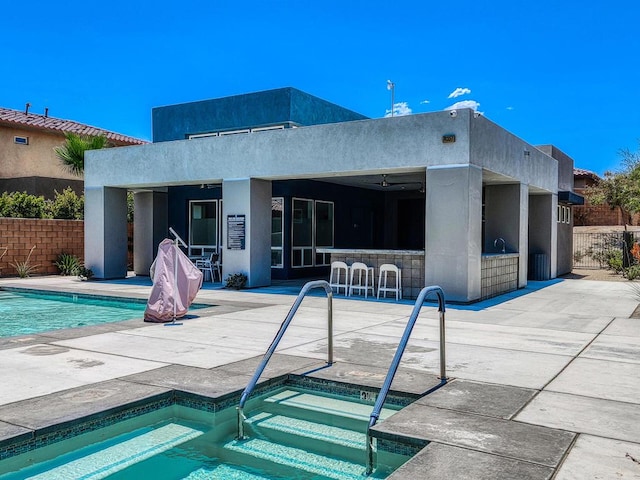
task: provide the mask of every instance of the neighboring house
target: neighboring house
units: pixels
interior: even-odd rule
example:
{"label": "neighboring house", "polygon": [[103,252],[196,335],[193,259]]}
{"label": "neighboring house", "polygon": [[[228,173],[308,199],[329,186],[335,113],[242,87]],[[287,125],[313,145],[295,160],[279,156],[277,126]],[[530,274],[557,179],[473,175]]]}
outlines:
{"label": "neighboring house", "polygon": [[602,179],[595,173],[588,170],[578,168],[574,168],[573,173],[575,191],[585,198],[584,205],[578,206],[574,208],[575,226],[610,226],[639,225],[640,215],[633,215],[623,214],[619,208],[611,208],[608,204],[598,205],[592,205],[585,193],[588,188],[596,185]]}
{"label": "neighboring house", "polygon": [[[552,146],[534,147],[470,109],[385,118],[371,119],[290,87],[153,109],[153,144],[135,147],[87,152],[85,168],[86,203],[85,262],[101,279],[126,276],[126,191],[135,191],[134,271],[146,276],[159,242],[172,226],[189,244],[189,255],[222,254],[223,276],[239,272],[247,274],[249,287],[269,285],[272,279],[327,278],[330,262],[339,258],[379,266],[382,261],[401,265],[406,297],[415,297],[423,285],[441,285],[450,301],[469,302],[526,286],[529,277],[546,280],[571,270],[571,237],[558,222],[558,212],[581,200],[573,192],[573,161]],[[571,222],[570,211],[563,221]]]}
{"label": "neighboring house", "polygon": [[48,112],[41,114],[4,108],[0,108],[0,193],[5,192],[25,191],[30,194],[41,195],[47,198],[53,198],[55,189],[60,192],[70,186],[79,194],[83,192],[83,180],[65,170],[63,165],[54,152],[54,148],[63,145],[65,141],[65,133],[70,132],[87,136],[105,135],[111,146],[140,145],[148,142],[69,120],[64,120],[48,116]]}

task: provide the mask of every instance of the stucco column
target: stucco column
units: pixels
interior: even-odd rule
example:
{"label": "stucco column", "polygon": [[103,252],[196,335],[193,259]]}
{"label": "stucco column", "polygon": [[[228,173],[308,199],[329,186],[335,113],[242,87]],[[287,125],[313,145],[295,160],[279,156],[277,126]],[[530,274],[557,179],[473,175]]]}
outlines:
{"label": "stucco column", "polygon": [[520,236],[518,244],[519,253],[518,288],[523,288],[527,286],[528,272],[529,231],[529,224],[528,220],[529,216],[529,186],[525,184],[519,184],[519,208],[520,230]]}
{"label": "stucco column", "polygon": [[550,195],[551,199],[551,216],[550,214],[551,225],[551,278],[556,278],[557,274],[557,226],[558,228],[557,220],[557,216],[558,196],[559,195],[555,194]]}
{"label": "stucco column", "polygon": [[164,238],[171,238],[168,231],[168,195],[164,192],[134,192],[134,222],[133,267],[136,275],[148,276],[150,268],[157,252],[157,247]]}
{"label": "stucco column", "polygon": [[[223,230],[223,239],[224,248],[222,257],[223,273],[223,280],[230,274],[243,273],[248,277],[247,287],[269,286],[271,281],[271,182],[257,179],[223,180],[222,188],[224,207]],[[241,244],[244,239],[243,249]]]}
{"label": "stucco column", "polygon": [[87,187],[85,191],[85,266],[93,271],[95,278],[102,279],[125,278],[127,273],[127,208],[126,189],[107,187]]}
{"label": "stucco column", "polygon": [[472,165],[430,166],[426,174],[426,206],[425,269],[426,285],[438,285],[443,288],[447,300],[466,302],[475,300],[481,297],[482,175],[482,169]]}

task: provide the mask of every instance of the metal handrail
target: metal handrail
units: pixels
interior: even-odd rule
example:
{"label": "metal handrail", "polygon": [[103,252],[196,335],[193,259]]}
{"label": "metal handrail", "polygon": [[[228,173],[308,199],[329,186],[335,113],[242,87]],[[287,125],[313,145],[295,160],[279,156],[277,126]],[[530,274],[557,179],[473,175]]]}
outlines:
{"label": "metal handrail", "polygon": [[243,411],[246,402],[253,391],[258,381],[271,357],[296,313],[305,296],[311,289],[318,288],[323,288],[327,294],[328,304],[328,336],[327,359],[327,365],[331,366],[333,363],[333,328],[332,305],[333,292],[327,281],[321,280],[306,282],[301,290],[268,349],[250,381],[242,393],[239,404],[237,408],[238,420],[238,439],[242,439],[246,438],[244,434],[244,422],[246,418]]}
{"label": "metal handrail", "polygon": [[440,333],[440,378],[443,384],[447,382],[446,371],[445,342],[445,300],[444,293],[441,287],[437,286],[429,286],[423,288],[417,298],[412,312],[391,364],[389,370],[379,394],[370,417],[366,435],[366,452],[367,454],[365,475],[370,475],[373,471],[373,438],[371,434],[371,429],[378,421],[382,408],[387,396],[415,323],[425,300],[428,294],[433,293],[437,294],[438,302]]}

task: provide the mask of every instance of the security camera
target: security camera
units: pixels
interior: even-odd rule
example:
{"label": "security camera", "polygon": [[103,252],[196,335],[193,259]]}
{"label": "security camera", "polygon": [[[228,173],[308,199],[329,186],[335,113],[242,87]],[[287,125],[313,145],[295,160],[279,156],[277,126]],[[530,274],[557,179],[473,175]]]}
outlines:
{"label": "security camera", "polygon": [[478,118],[483,115],[482,114],[481,112],[476,112],[478,111],[474,112],[474,118]]}
{"label": "security camera", "polygon": [[449,113],[449,115],[453,118],[457,116],[457,111],[455,110],[450,110]]}

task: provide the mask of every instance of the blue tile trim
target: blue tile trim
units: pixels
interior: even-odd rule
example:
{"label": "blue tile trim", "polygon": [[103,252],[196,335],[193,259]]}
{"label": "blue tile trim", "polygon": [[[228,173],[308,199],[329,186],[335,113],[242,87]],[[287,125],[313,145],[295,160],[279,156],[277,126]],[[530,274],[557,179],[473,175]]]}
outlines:
{"label": "blue tile trim", "polygon": [[0,460],[31,451],[35,449],[65,440],[87,432],[110,426],[121,421],[173,405],[174,403],[173,392],[154,397],[152,400],[139,401],[117,409],[113,409],[80,419],[39,430],[34,431],[26,441],[23,435],[15,439],[2,442],[7,444],[0,447]]}

